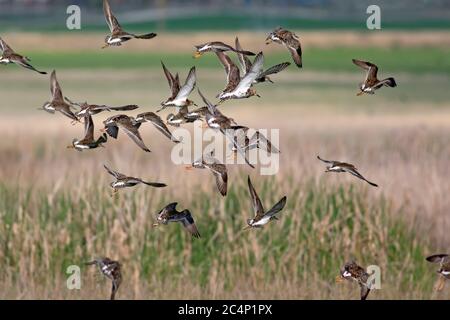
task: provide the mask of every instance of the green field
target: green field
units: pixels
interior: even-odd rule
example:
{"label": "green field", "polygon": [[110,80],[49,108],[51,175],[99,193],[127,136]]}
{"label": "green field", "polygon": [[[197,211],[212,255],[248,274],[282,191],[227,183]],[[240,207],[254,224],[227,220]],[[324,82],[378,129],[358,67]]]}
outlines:
{"label": "green field", "polygon": [[[364,59],[375,62],[386,71],[395,72],[430,73],[450,74],[450,48],[422,48],[418,47],[408,48],[354,48],[305,48],[303,57],[305,70],[320,71],[348,71],[361,72],[358,68],[352,64],[351,59],[356,58]],[[32,51],[27,53],[36,65],[47,69],[52,68],[59,69],[63,68],[80,69],[105,68],[123,69],[160,67],[160,60],[174,68],[178,68],[193,65],[203,68],[219,68],[221,66],[214,54],[205,55],[199,60],[192,58],[192,53],[152,52],[136,52],[113,50],[94,50],[90,52],[50,52]],[[285,61],[291,61],[289,54],[280,52],[265,55],[265,64],[270,65]]]}

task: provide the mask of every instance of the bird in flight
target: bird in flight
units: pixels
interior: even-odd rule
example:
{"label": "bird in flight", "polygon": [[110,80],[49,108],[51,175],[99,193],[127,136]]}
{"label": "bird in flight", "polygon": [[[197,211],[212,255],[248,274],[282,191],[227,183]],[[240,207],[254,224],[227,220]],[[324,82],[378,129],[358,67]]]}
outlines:
{"label": "bird in flight", "polygon": [[25,56],[23,56],[15,52],[14,51],[1,37],[0,40],[0,50],[2,51],[2,55],[0,57],[0,64],[8,64],[13,63],[33,71],[37,72],[41,74],[47,74],[47,72],[37,70],[29,63],[31,59]]}
{"label": "bird in flight", "polygon": [[283,28],[279,27],[270,33],[266,39],[266,44],[270,44],[272,41],[279,44],[283,44],[289,51],[294,61],[298,68],[302,68],[302,50],[299,38],[296,34]]}
{"label": "bird in flight", "polygon": [[340,275],[336,277],[336,282],[341,283],[346,280],[352,281],[356,281],[360,287],[360,299],[365,301],[371,289],[371,284],[368,283],[369,278],[369,274],[367,273],[365,269],[360,266],[354,261],[351,261],[346,263],[340,271]]}
{"label": "bird in flight", "polygon": [[108,0],[103,0],[103,7],[105,18],[111,32],[111,35],[106,36],[105,41],[105,45],[101,48],[105,48],[111,46],[121,46],[123,43],[132,39],[151,39],[155,37],[157,33],[150,33],[142,35],[136,35],[131,33],[125,32],[114,15],[109,4]]}
{"label": "bird in flight", "polygon": [[248,186],[251,197],[253,210],[254,210],[254,217],[247,220],[247,226],[243,229],[246,230],[252,228],[261,228],[268,223],[273,220],[278,220],[276,214],[280,212],[285,207],[286,203],[287,197],[285,196],[274,205],[270,210],[266,211],[265,210],[261,201],[252,184],[249,175],[248,177]]}
{"label": "bird in flight", "polygon": [[70,144],[67,148],[73,148],[78,151],[82,151],[88,149],[93,149],[104,145],[102,144],[107,142],[107,136],[104,132],[96,141],[94,138],[94,125],[91,114],[84,115],[85,134],[82,139],[74,139],[71,146]]}
{"label": "bird in flight", "polygon": [[382,80],[378,80],[377,75],[378,71],[378,67],[374,64],[370,62],[363,61],[355,59],[352,59],[353,63],[358,66],[366,70],[366,77],[363,83],[359,85],[360,92],[357,93],[357,96],[360,96],[364,94],[374,94],[376,89],[377,90],[384,86],[393,87],[397,86],[395,79],[392,77],[387,78]]}
{"label": "bird in flight", "polygon": [[99,269],[102,274],[106,277],[112,281],[112,287],[111,291],[110,300],[115,300],[115,296],[117,292],[122,281],[121,269],[121,265],[118,261],[114,261],[106,257],[102,258],[97,258],[92,261],[85,263],[87,265],[96,265]]}
{"label": "bird in flight", "polygon": [[153,224],[154,228],[162,224],[164,225],[170,222],[181,222],[184,227],[192,236],[196,238],[200,238],[200,234],[190,211],[186,209],[180,212],[176,210],[177,202],[174,202],[169,204],[159,211],[157,215],[157,223]]}
{"label": "bird in flight", "polygon": [[130,187],[132,187],[138,184],[142,183],[146,185],[158,188],[164,187],[168,186],[167,185],[163,183],[153,182],[148,182],[136,177],[128,176],[118,172],[111,169],[105,165],[104,166],[104,167],[109,174],[113,176],[116,180],[112,182],[111,183],[110,185],[113,189],[113,196],[118,190],[118,189]]}
{"label": "bird in flight", "polygon": [[345,172],[349,173],[355,176],[360,179],[365,181],[369,184],[375,187],[378,187],[378,185],[368,180],[358,172],[356,167],[353,165],[348,163],[336,161],[327,160],[323,159],[319,156],[317,156],[318,159],[323,162],[327,164],[326,171],[324,172],[339,172],[337,173]]}

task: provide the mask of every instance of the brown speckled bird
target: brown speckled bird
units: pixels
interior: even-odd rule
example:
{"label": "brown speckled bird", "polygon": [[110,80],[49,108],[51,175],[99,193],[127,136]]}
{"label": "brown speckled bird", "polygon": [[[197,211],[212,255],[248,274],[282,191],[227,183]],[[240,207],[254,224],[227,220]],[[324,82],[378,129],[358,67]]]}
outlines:
{"label": "brown speckled bird", "polygon": [[97,258],[92,261],[86,263],[86,265],[96,265],[99,269],[102,274],[112,281],[112,287],[111,291],[110,300],[114,300],[117,292],[122,281],[121,266],[118,261],[114,261],[106,257],[102,258]]}
{"label": "brown speckled bird", "polygon": [[439,263],[440,267],[438,271],[437,271],[440,275],[441,276],[436,287],[436,291],[441,291],[444,287],[446,278],[450,280],[450,256],[447,254],[436,254],[430,256],[426,258],[426,260],[432,263]]}
{"label": "brown speckled bird", "polygon": [[360,293],[360,299],[365,301],[371,289],[370,283],[367,283],[369,279],[369,275],[364,268],[360,266],[354,261],[350,261],[345,264],[340,271],[340,275],[336,277],[336,282],[340,283],[345,280],[356,281],[359,285],[361,290]]}
{"label": "brown speckled bird", "polygon": [[118,21],[112,12],[108,0],[103,0],[103,8],[106,21],[111,32],[112,33],[105,38],[105,45],[101,48],[105,48],[111,46],[121,46],[123,43],[132,39],[151,39],[155,37],[157,33],[150,33],[142,35],[137,35],[126,32],[123,30]]}
{"label": "brown speckled bird", "polygon": [[374,63],[368,62],[355,59],[352,59],[353,63],[358,66],[366,70],[366,77],[363,83],[360,83],[359,87],[360,91],[356,95],[359,96],[365,94],[374,94],[376,89],[377,90],[384,86],[393,87],[397,86],[395,79],[391,77],[382,80],[378,80],[377,76],[378,68]]}
{"label": "brown speckled bird", "polygon": [[176,210],[177,202],[174,202],[169,204],[159,211],[157,215],[157,222],[153,226],[155,227],[161,224],[165,225],[170,222],[181,222],[186,230],[195,238],[200,238],[200,234],[190,211],[186,209],[180,212]]}
{"label": "brown speckled bird", "polygon": [[74,139],[71,145],[66,148],[73,148],[77,150],[77,151],[81,151],[89,149],[94,149],[98,147],[103,146],[103,144],[107,142],[107,137],[106,132],[96,140],[94,137],[94,124],[91,115],[87,114],[85,117],[84,115],[85,134],[82,139]]}
{"label": "brown speckled bird", "polygon": [[135,121],[133,117],[130,117],[126,115],[120,114],[122,115],[116,115],[111,117],[107,119],[103,122],[105,127],[105,128],[100,131],[106,131],[111,138],[117,139],[119,128],[121,128],[141,149],[147,152],[151,152],[147,147],[143,141],[141,136],[138,130],[142,123]]}
{"label": "brown speckled bird", "polygon": [[21,66],[25,68],[36,72],[42,74],[47,74],[47,72],[40,71],[36,69],[29,63],[31,60],[30,58],[23,56],[15,52],[14,51],[1,37],[0,39],[0,50],[2,51],[2,55],[0,57],[0,64],[8,64],[13,63],[17,65]]}
{"label": "brown speckled bird", "polygon": [[283,44],[289,51],[297,67],[302,68],[302,51],[300,42],[298,36],[294,33],[283,28],[279,27],[270,33],[266,40],[266,44],[270,44],[271,42],[275,42],[279,44]]}

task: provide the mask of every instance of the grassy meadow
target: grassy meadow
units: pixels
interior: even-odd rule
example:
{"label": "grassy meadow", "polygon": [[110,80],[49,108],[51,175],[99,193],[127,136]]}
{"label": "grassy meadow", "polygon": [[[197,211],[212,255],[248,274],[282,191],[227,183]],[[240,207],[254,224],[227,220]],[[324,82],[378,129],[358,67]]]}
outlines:
{"label": "grassy meadow", "polygon": [[[83,129],[58,113],[54,115],[35,110],[50,98],[48,78],[13,66],[2,66],[0,82],[2,140],[0,148],[0,299],[106,299],[111,286],[94,267],[84,267],[82,263],[98,256],[107,256],[122,262],[124,279],[117,299],[359,299],[359,288],[353,283],[336,284],[334,280],[341,266],[351,258],[365,266],[376,265],[381,267],[382,288],[371,293],[368,299],[449,299],[449,285],[439,295],[433,292],[437,266],[428,264],[424,258],[429,254],[448,250],[450,243],[449,191],[450,127],[450,63],[448,46],[441,45],[438,36],[430,48],[425,41],[393,45],[368,39],[370,46],[347,40],[342,45],[320,45],[312,35],[305,34],[304,70],[293,67],[273,77],[275,84],[260,84],[256,88],[261,97],[227,102],[219,108],[243,126],[280,129],[280,170],[276,176],[259,176],[259,170],[240,165],[229,165],[229,194],[224,198],[217,192],[213,178],[207,170],[186,171],[182,165],[175,166],[170,159],[172,144],[149,124],[142,125],[141,135],[152,152],[142,152],[122,133],[117,140],[110,139],[104,148],[80,152],[65,148],[76,137],[81,137]],[[154,110],[170,94],[160,66],[161,59],[171,71],[180,73],[182,82],[192,64],[197,67],[197,85],[211,100],[225,85],[225,74],[212,54],[197,60],[192,59],[192,44],[220,38],[222,34],[201,34],[181,43],[179,34],[167,35],[163,47],[151,42],[148,53],[142,44],[99,50],[104,35],[93,33],[80,49],[71,39],[57,50],[52,43],[27,47],[25,39],[42,38],[32,34],[11,33],[3,36],[17,51],[28,53],[37,69],[55,69],[64,95],[75,101],[117,105],[133,103],[142,107],[129,114]],[[278,220],[261,230],[241,231],[252,212],[247,186],[248,174],[267,209],[286,194],[288,201]],[[356,97],[357,86],[365,75],[351,63],[351,58],[363,58],[379,64],[381,76],[395,76],[398,88],[384,88],[372,96]],[[192,240],[178,224],[152,228],[156,213],[171,201],[178,201],[178,209],[190,208],[202,236]],[[102,167],[104,163],[121,172],[152,181],[166,182],[169,187],[158,189],[142,186],[120,191],[116,197],[111,197],[110,177]],[[354,163],[365,177],[379,184],[381,188],[373,188],[351,176],[326,173],[315,155]],[[68,290],[66,268],[71,265],[81,265],[82,290]],[[265,66],[291,59],[282,47],[268,46]],[[266,50],[263,37],[258,45],[248,33],[241,41],[245,49]],[[101,113],[93,117],[98,135],[102,122],[109,114]],[[415,38],[415,33],[402,33],[398,39]],[[200,104],[200,97],[194,92],[192,99]],[[222,40],[233,42],[234,34]]]}

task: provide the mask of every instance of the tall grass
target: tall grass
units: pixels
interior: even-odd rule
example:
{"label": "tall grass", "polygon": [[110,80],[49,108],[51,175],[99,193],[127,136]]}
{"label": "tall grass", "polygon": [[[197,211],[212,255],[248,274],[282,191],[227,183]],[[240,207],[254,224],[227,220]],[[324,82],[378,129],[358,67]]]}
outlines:
{"label": "tall grass", "polygon": [[[50,190],[19,190],[10,186],[0,185],[0,229],[2,248],[0,256],[2,282],[23,282],[32,287],[59,288],[48,293],[49,297],[60,298],[71,294],[64,288],[65,270],[71,264],[79,265],[95,256],[107,255],[122,262],[126,288],[121,293],[122,297],[171,297],[163,288],[169,284],[174,290],[187,284],[200,289],[202,297],[226,297],[237,288],[247,287],[246,297],[323,298],[338,297],[342,294],[333,282],[343,262],[352,258],[364,265],[374,264],[381,266],[384,288],[372,295],[379,298],[394,297],[400,298],[421,297],[431,290],[434,279],[422,257],[428,252],[426,242],[416,239],[411,225],[393,216],[400,216],[402,212],[391,212],[389,201],[381,197],[375,204],[370,204],[365,193],[357,192],[351,187],[329,187],[311,180],[300,187],[288,181],[284,187],[289,190],[287,206],[281,214],[279,221],[259,230],[242,231],[246,219],[252,215],[245,178],[233,182],[226,199],[218,199],[202,191],[195,192],[191,201],[180,202],[178,206],[192,210],[202,236],[200,240],[190,238],[179,224],[153,228],[154,214],[168,202],[177,200],[147,189],[124,192],[116,198],[111,198],[103,186],[83,185],[84,192],[62,191],[52,194]],[[267,208],[282,196],[270,178],[255,185]],[[282,286],[304,288],[305,292],[290,295],[286,292],[260,291],[270,284],[281,290]],[[82,289],[79,295],[85,298],[98,298],[100,293]],[[138,288],[148,283],[152,284],[146,296]],[[83,280],[89,283],[92,279],[86,276]],[[84,276],[89,271],[83,269]]]}

